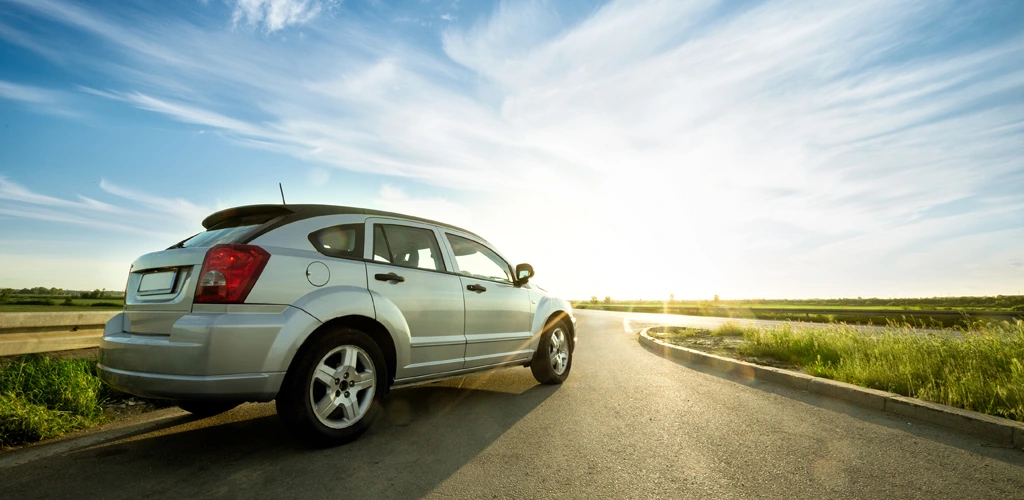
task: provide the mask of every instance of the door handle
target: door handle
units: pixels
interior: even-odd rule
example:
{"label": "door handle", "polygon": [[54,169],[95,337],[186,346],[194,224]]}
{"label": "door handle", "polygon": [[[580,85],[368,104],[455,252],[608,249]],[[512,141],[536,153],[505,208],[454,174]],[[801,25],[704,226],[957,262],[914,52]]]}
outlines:
{"label": "door handle", "polygon": [[483,292],[487,290],[484,286],[477,284],[471,284],[466,287],[469,291]]}
{"label": "door handle", "polygon": [[395,272],[391,272],[386,274],[376,274],[375,279],[379,281],[387,281],[404,282],[405,278],[394,273]]}

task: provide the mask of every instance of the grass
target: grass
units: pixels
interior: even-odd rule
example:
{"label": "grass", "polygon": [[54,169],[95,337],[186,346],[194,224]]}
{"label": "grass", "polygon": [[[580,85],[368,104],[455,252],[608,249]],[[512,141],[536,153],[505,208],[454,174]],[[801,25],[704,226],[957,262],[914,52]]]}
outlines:
{"label": "grass", "polygon": [[662,326],[651,328],[650,333],[658,338],[667,340],[706,336],[715,337],[720,337],[743,336],[748,329],[738,322],[729,321],[711,330],[700,328],[677,326]]}
{"label": "grass", "polygon": [[10,300],[5,303],[0,303],[0,313],[5,312],[59,312],[82,311],[100,311],[124,308],[121,298],[89,299],[73,299],[65,297],[60,300],[46,299],[22,299]]}
{"label": "grass", "polygon": [[747,332],[748,328],[737,322],[731,320],[720,325],[711,331],[712,336],[743,336]]}
{"label": "grass", "polygon": [[825,306],[819,307],[804,306],[801,310],[795,305],[787,305],[777,308],[773,305],[763,304],[748,309],[729,305],[688,305],[684,303],[644,302],[615,302],[607,303],[579,302],[573,304],[573,308],[631,312],[677,314],[698,316],[781,321],[794,321],[818,323],[843,323],[867,325],[884,325],[893,320],[923,328],[945,328],[966,327],[979,320],[996,322],[1024,318],[1023,312],[966,310],[927,311],[914,309],[887,309]]}
{"label": "grass", "polygon": [[99,423],[103,420],[103,403],[116,394],[101,382],[96,373],[96,361],[88,359],[62,359],[38,355],[28,355],[3,361],[0,365],[0,446],[14,446],[54,437]]}
{"label": "grass", "polygon": [[795,328],[789,325],[766,327],[734,325],[729,328],[742,330],[744,339],[737,351],[746,356],[771,358],[801,367],[809,374],[1024,422],[1024,321],[1012,324],[978,324],[960,334],[921,334],[909,327],[891,325],[878,334],[867,334],[847,325]]}

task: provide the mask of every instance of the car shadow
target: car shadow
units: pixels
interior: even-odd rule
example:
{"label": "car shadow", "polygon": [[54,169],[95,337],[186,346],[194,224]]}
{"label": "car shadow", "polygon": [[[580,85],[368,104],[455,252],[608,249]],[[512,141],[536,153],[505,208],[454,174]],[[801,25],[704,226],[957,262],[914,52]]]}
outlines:
{"label": "car shadow", "polygon": [[741,384],[757,390],[781,396],[829,411],[849,416],[874,425],[880,425],[938,443],[1014,465],[1024,465],[1024,453],[1011,447],[990,442],[984,438],[971,435],[963,432],[889,413],[867,408],[823,395],[785,387],[777,384],[755,380],[753,373],[740,370],[726,372],[698,363],[688,363],[679,359],[663,358],[692,370]]}
{"label": "car shadow", "polygon": [[171,497],[333,497],[337,498],[422,497],[490,445],[558,390],[557,386],[539,386],[526,370],[506,370],[423,386],[393,390],[385,401],[382,414],[368,432],[349,445],[323,449],[310,448],[295,440],[280,423],[272,404],[247,404],[220,416],[206,419],[176,418],[169,425],[1,471],[0,480],[12,498],[43,497],[108,498]]}

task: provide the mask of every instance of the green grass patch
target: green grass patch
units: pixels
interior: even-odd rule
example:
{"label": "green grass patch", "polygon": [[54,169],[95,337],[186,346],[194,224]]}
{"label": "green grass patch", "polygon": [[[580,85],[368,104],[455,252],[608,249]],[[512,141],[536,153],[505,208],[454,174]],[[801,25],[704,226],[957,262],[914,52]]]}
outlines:
{"label": "green grass patch", "polygon": [[774,327],[743,327],[744,342],[738,346],[738,352],[745,356],[767,357],[802,367],[809,374],[1016,420],[1024,422],[1024,321],[1013,324],[980,324],[970,330],[945,334],[921,334],[908,327],[891,325],[878,334],[870,334],[847,325],[795,328],[789,325]]}
{"label": "green grass patch", "polygon": [[114,394],[99,379],[96,372],[96,361],[88,359],[62,359],[38,355],[28,355],[4,361],[0,365],[0,446],[14,446],[53,437],[99,423],[103,418],[103,402]]}
{"label": "green grass patch", "polygon": [[743,336],[749,328],[736,321],[729,321],[720,325],[711,331],[711,334],[715,336]]}

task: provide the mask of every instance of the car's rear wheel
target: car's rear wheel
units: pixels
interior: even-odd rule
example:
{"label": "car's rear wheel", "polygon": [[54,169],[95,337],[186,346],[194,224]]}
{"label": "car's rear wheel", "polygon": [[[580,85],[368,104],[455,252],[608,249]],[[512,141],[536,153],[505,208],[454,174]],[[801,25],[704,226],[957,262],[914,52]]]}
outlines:
{"label": "car's rear wheel", "polygon": [[571,368],[573,351],[569,331],[564,321],[560,320],[549,327],[541,337],[539,343],[538,348],[530,365],[531,370],[536,380],[543,384],[561,384],[567,378]]}
{"label": "car's rear wheel", "polygon": [[233,401],[178,401],[176,406],[198,417],[204,418],[220,414],[228,411],[238,406],[241,402]]}
{"label": "car's rear wheel", "polygon": [[340,328],[325,333],[314,339],[311,345],[301,351],[286,378],[276,402],[278,413],[286,425],[309,443],[320,446],[338,445],[352,441],[368,429],[379,410],[381,398],[386,391],[387,371],[382,353],[376,343],[366,333],[350,328]]}

